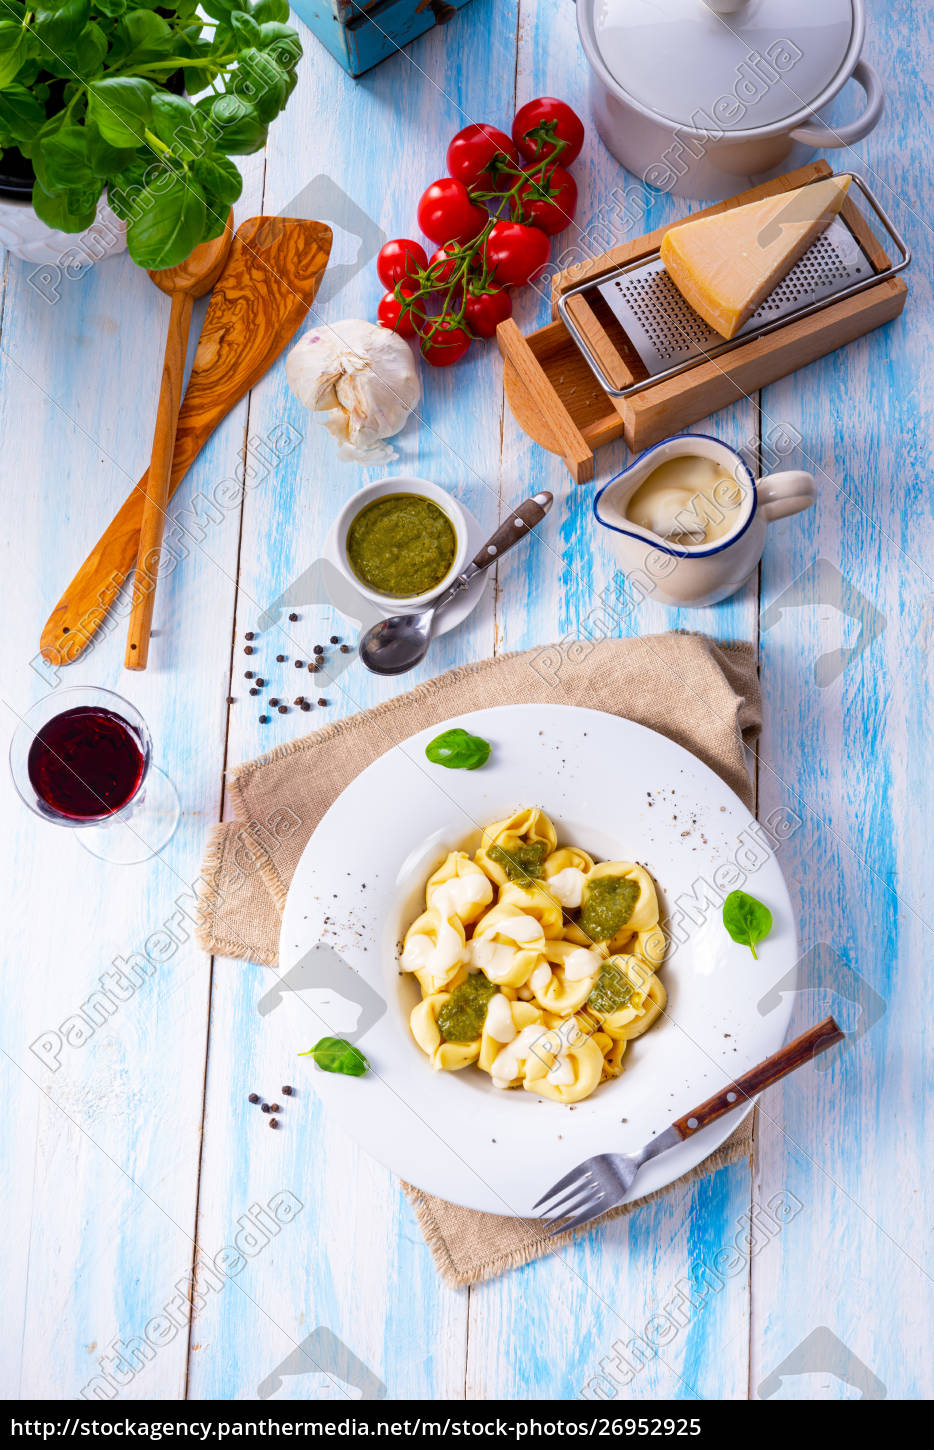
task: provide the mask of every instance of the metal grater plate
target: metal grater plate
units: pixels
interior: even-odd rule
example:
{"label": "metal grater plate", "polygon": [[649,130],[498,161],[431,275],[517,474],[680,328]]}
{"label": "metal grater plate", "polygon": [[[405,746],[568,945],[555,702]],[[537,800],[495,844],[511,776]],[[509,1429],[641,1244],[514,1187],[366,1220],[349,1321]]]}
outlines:
{"label": "metal grater plate", "polygon": [[[686,302],[669,277],[659,257],[604,281],[598,288],[652,376],[728,344]],[[845,222],[837,216],[737,334],[737,339],[765,324],[776,322],[810,304],[831,298],[838,292],[875,274],[870,261]]]}

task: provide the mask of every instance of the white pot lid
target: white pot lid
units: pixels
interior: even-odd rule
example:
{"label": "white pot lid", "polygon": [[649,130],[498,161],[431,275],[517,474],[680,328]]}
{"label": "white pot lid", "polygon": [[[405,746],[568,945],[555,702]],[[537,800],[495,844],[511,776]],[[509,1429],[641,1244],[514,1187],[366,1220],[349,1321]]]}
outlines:
{"label": "white pot lid", "polygon": [[644,107],[683,127],[716,132],[765,128],[809,108],[838,75],[848,51],[856,22],[853,0],[592,0],[596,46],[604,64],[620,88]]}

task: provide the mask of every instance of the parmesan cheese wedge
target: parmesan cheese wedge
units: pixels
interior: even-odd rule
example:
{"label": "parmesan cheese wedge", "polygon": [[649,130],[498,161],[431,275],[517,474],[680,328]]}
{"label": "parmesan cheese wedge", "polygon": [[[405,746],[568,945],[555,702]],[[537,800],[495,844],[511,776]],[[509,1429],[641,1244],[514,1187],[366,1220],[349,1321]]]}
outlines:
{"label": "parmesan cheese wedge", "polygon": [[659,253],[670,278],[693,309],[726,340],[734,336],[840,211],[849,186],[849,177],[830,177],[801,188],[673,227],[664,235]]}

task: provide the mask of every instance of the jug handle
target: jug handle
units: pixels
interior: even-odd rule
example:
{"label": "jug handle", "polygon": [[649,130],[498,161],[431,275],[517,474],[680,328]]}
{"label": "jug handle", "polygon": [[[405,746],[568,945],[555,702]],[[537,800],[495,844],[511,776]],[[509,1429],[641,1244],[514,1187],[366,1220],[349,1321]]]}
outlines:
{"label": "jug handle", "polygon": [[812,474],[799,470],[789,470],[766,475],[757,481],[758,500],[766,521],[770,523],[809,508],[816,500],[816,484]]}

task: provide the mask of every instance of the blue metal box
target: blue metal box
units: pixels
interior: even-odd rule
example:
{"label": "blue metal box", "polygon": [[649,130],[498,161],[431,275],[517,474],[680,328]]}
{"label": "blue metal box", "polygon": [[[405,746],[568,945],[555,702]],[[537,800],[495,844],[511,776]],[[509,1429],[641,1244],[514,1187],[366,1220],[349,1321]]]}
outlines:
{"label": "blue metal box", "polygon": [[359,76],[437,24],[447,23],[469,0],[292,0],[293,11],[352,76]]}

